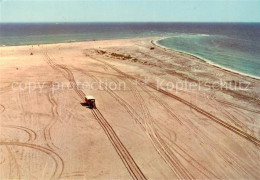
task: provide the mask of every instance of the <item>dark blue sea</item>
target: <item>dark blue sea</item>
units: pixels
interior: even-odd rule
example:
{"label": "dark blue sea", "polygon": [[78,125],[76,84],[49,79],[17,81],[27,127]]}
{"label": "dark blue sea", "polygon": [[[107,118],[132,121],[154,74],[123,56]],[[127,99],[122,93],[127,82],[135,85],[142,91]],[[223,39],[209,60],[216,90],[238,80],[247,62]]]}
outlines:
{"label": "dark blue sea", "polygon": [[168,38],[160,40],[157,43],[163,46],[173,49],[193,54],[202,58],[210,62],[224,67],[230,69],[254,76],[260,77],[260,23],[37,23],[30,24],[0,24],[0,46],[10,46],[34,44],[68,42],[94,40],[126,38],[156,36],[168,37]]}

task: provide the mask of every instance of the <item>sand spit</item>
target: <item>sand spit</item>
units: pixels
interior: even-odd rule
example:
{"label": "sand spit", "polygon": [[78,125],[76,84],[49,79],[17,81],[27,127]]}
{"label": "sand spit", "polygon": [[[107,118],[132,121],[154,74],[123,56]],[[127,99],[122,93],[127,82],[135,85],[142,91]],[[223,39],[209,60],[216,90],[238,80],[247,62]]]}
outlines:
{"label": "sand spit", "polygon": [[[0,117],[1,121],[0,162],[0,179],[7,179],[157,179],[259,179],[260,175],[260,130],[259,126],[260,112],[260,80],[248,77],[219,68],[204,62],[200,59],[191,55],[162,48],[153,43],[159,37],[149,38],[124,39],[23,46],[0,47]],[[96,99],[97,109],[90,109],[84,105],[84,95],[93,95]]]}

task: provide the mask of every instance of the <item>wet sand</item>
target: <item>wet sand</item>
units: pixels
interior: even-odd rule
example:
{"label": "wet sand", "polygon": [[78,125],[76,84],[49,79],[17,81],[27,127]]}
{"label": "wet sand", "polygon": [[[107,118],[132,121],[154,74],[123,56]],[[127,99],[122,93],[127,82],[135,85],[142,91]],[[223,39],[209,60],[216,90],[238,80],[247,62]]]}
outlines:
{"label": "wet sand", "polygon": [[[260,89],[260,80],[241,75],[209,64],[194,56],[183,53],[165,49],[154,44],[158,37],[153,38],[125,39],[24,46],[0,47],[0,117],[1,121],[0,152],[0,179],[137,179],[259,179],[260,175],[260,127]],[[84,105],[84,95],[93,95],[96,99],[97,109],[90,109]]]}

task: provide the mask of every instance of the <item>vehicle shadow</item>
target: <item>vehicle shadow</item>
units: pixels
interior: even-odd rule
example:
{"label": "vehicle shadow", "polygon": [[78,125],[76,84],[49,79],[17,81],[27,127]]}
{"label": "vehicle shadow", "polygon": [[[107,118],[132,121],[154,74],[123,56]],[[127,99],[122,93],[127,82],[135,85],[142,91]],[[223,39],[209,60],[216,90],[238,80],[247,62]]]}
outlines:
{"label": "vehicle shadow", "polygon": [[80,103],[81,105],[90,109],[97,109],[95,105],[94,107],[88,105],[87,103]]}
{"label": "vehicle shadow", "polygon": [[79,103],[83,106],[87,106],[88,108],[88,104],[86,103]]}

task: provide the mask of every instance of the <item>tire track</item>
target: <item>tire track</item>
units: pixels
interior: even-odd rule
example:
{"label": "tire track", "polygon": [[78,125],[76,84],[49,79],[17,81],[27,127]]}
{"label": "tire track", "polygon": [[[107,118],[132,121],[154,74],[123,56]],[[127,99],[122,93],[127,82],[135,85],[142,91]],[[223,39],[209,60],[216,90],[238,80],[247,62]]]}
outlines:
{"label": "tire track", "polygon": [[51,134],[51,130],[53,126],[57,123],[59,115],[57,109],[57,104],[53,97],[53,95],[51,91],[49,94],[48,92],[48,99],[51,104],[52,107],[51,108],[52,118],[45,128],[44,129],[44,133],[43,131],[45,141],[46,141],[48,147],[52,149],[56,148],[59,149],[53,142],[52,139]]}
{"label": "tire track", "polygon": [[3,113],[5,110],[5,106],[1,104],[0,105],[1,109],[0,107],[0,113]]}
{"label": "tire track", "polygon": [[[167,151],[172,159],[173,156],[174,158],[176,153],[186,161],[188,162],[201,173],[208,178],[211,176],[215,178],[218,178],[214,173],[209,170],[197,161],[191,156],[187,153],[179,146],[175,143],[177,142],[171,140],[167,138],[171,142],[173,146],[169,146],[167,142],[161,137],[155,127],[154,126],[154,130],[157,134],[158,139]],[[149,91],[145,86],[140,85],[140,86],[143,90],[145,92],[159,104],[174,118],[178,121],[180,121],[180,120],[172,111],[170,107],[154,94]],[[144,102],[144,100],[139,98],[137,98],[140,102]],[[180,125],[184,125],[182,121],[180,124]],[[137,91],[136,91],[139,95],[140,96],[141,96],[139,92]],[[150,119],[153,119],[151,116]],[[152,123],[156,123],[155,121]],[[159,130],[159,125],[158,128]]]}
{"label": "tire track", "polygon": [[61,176],[62,180],[64,178],[70,178],[71,179],[73,177],[84,177],[85,176],[85,172],[70,172],[72,173],[67,173]]}
{"label": "tire track", "polygon": [[[116,100],[121,104],[132,117],[140,126],[148,136],[156,149],[159,155],[163,158],[167,165],[172,169],[175,174],[177,173],[177,176],[182,179],[189,178],[189,179],[194,178],[190,175],[186,175],[190,173],[183,167],[183,166],[173,153],[165,142],[159,135],[153,124],[152,126],[152,130],[150,130],[151,128],[150,127],[141,116],[139,116],[132,106],[114,92],[108,88],[107,87],[106,92],[107,92]],[[184,154],[189,157],[189,160],[182,154],[174,149],[175,153],[179,154],[182,158],[188,162],[192,161],[194,162],[190,164],[194,167],[200,172],[208,178],[212,177],[216,178],[218,177],[204,167],[198,162],[189,155],[183,151]],[[137,100],[137,104],[141,105],[140,106],[140,110],[142,111],[142,114],[146,114],[145,107],[143,106],[144,98],[140,100],[140,96],[141,96],[138,91],[133,88],[131,84],[130,84],[132,88],[131,90]],[[98,79],[94,76],[78,69],[77,70],[93,79],[93,80],[98,81]],[[167,109],[174,118],[178,117],[172,113],[168,107]],[[155,130],[156,134],[157,135],[153,135],[155,134],[150,132]],[[148,90],[144,89],[145,93]],[[146,118],[151,120],[151,117]],[[179,168],[176,173],[176,170],[174,170]],[[162,102],[158,103],[162,105]],[[165,103],[164,106],[162,107],[166,107]],[[174,166],[178,166],[177,168]],[[175,144],[175,142],[172,143]]]}
{"label": "tire track", "polygon": [[[218,110],[219,111],[229,119],[230,121],[231,122],[241,129],[246,132],[250,132],[251,134],[255,133],[247,126],[246,126],[244,122],[248,122],[254,123],[254,120],[249,117],[246,116],[238,110],[238,108],[224,104],[223,103],[220,107],[218,104],[220,103],[215,99],[212,99],[213,105],[214,103],[214,108],[217,108]],[[239,114],[241,118],[244,118],[244,120],[242,119],[240,120],[233,115],[232,113],[234,113]],[[227,111],[227,108],[231,108],[232,110]],[[211,106],[213,107],[212,104]]]}
{"label": "tire track", "polygon": [[[98,109],[92,109],[92,113],[107,135],[107,136],[117,152],[128,171],[133,178],[133,179],[142,180],[146,179],[146,178],[130,154],[120,140],[109,123],[108,123],[104,117]],[[51,58],[48,55],[46,50],[45,52],[43,52],[48,64],[54,69],[62,73],[65,78],[70,82],[71,86],[82,100],[84,101],[85,95],[83,91],[79,90],[79,89],[75,81],[73,74],[68,68],[63,65],[59,65],[53,62]]]}
{"label": "tire track", "polygon": [[[137,113],[133,108],[132,106],[131,106],[119,96],[108,88],[106,91],[120,103],[126,110],[138,123],[141,127],[148,135],[156,149],[159,154],[169,166],[178,177],[182,179],[187,179],[187,178],[191,179],[193,178],[185,168],[176,157],[162,138],[154,127],[153,123],[149,123],[145,122],[144,118],[140,117]],[[188,155],[190,159],[194,160],[194,164],[190,164],[194,167],[204,175],[208,178],[209,178],[208,174],[216,178],[218,177],[197,162],[196,160],[192,159],[192,157]],[[133,91],[137,92],[132,94],[136,95],[135,96],[142,112],[142,114],[146,114],[147,110],[146,106],[144,107],[143,103],[144,101],[138,91],[136,91],[131,85]],[[94,80],[98,80],[93,76],[85,73],[85,72],[81,72],[91,77]],[[184,158],[187,162],[191,162],[190,161],[183,157],[183,155],[178,152],[177,152],[180,156]],[[146,117],[146,119],[153,119],[150,114],[150,117]],[[202,172],[205,171],[207,172]]]}
{"label": "tire track", "polygon": [[133,92],[136,99],[140,105],[143,113],[147,132],[156,150],[157,150],[160,155],[169,166],[176,175],[178,178],[183,179],[194,179],[194,178],[189,172],[182,164],[178,158],[176,156],[170,149],[168,146],[161,137],[155,127],[154,123],[155,123],[153,118],[150,113],[148,108],[146,105],[144,100],[138,90],[131,85],[132,91]]}
{"label": "tire track", "polygon": [[73,74],[66,66],[57,64],[52,61],[52,60],[47,53],[47,51],[46,49],[43,53],[47,63],[48,64],[55,70],[61,73],[62,73],[62,74],[69,82],[71,86],[82,100],[84,101],[85,95],[83,91],[81,91],[77,85],[77,84],[74,78]]}
{"label": "tire track", "polygon": [[[142,79],[138,79],[140,83],[141,82],[144,83],[151,88],[161,93],[178,101],[184,104],[201,114],[205,116],[227,129],[238,135],[251,142],[257,146],[259,147],[260,146],[260,142],[257,138],[252,136],[237,128],[225,122],[219,118],[213,115],[199,107],[177,96],[169,92],[162,89],[151,83],[147,83],[143,80]],[[97,61],[102,63],[105,64],[113,69],[117,72],[121,74],[130,79],[134,80],[138,78],[136,78],[121,71],[110,64],[108,63],[93,57],[87,56],[90,58]]]}
{"label": "tire track", "polygon": [[[212,140],[212,137],[209,136],[206,129],[204,128],[199,128],[199,133],[196,133],[198,138],[200,138],[202,141],[204,138],[207,143],[207,146],[211,148],[211,151],[215,152],[220,157],[236,171],[238,172],[238,173],[243,171],[245,174],[249,175],[248,172],[252,172],[249,174],[254,174],[255,178],[259,176],[259,173],[251,164],[244,161],[236,154],[231,151],[230,148],[221,143]],[[192,126],[197,126],[196,123],[199,124],[195,121],[193,121],[189,120],[189,122],[186,122],[192,124]],[[238,171],[233,167],[235,166],[240,170]],[[242,164],[243,166],[240,165]]]}
{"label": "tire track", "polygon": [[51,179],[56,179],[60,178],[61,175],[64,169],[64,162],[62,158],[55,152],[51,150],[44,147],[33,144],[26,143],[12,142],[0,142],[0,145],[5,146],[14,146],[25,147],[40,151],[46,154],[51,157],[54,161],[55,165],[55,168],[53,173],[51,177]]}
{"label": "tire track", "polygon": [[0,165],[4,164],[6,160],[4,156],[2,161],[1,159]]}
{"label": "tire track", "polygon": [[[15,166],[17,170],[18,179],[21,179],[21,169],[20,171],[21,168],[16,159],[11,149],[11,148],[6,145],[5,146],[8,152],[9,156],[10,166],[10,171],[12,169],[11,164],[11,158],[14,162]],[[9,174],[9,177],[11,177],[11,171]]]}
{"label": "tire track", "polygon": [[[175,115],[169,107],[169,105],[164,102],[159,99],[161,98],[159,98],[148,90],[147,89],[145,86],[139,85],[139,87],[153,99],[162,107],[167,111],[167,113],[171,115],[174,119],[178,121],[179,124],[183,124],[181,120]],[[137,89],[133,87],[132,84],[130,84],[133,91],[135,95],[136,98],[140,100],[141,99],[137,97],[139,96],[139,97],[141,96]],[[139,104],[143,104],[141,103],[145,101],[139,101]]]}
{"label": "tire track", "polygon": [[[102,86],[106,92],[110,94],[118,103],[124,107],[129,115],[134,119],[136,123],[140,125],[141,129],[144,131],[146,131],[142,121],[143,121],[143,118],[136,112],[132,106],[119,96],[111,90],[108,88],[104,88],[104,86]],[[89,77],[98,82],[98,80],[95,76],[85,72],[80,69],[75,69],[85,75],[89,76]]]}
{"label": "tire track", "polygon": [[8,125],[3,125],[2,127],[8,128],[12,128],[21,130],[28,134],[28,138],[27,142],[31,142],[35,140],[36,140],[37,136],[36,132],[28,128],[22,126]]}
{"label": "tire track", "polygon": [[[233,166],[235,166],[239,169],[238,173],[239,172],[243,171],[244,173],[249,175],[248,172],[251,172],[251,174],[254,174],[254,177],[258,177],[259,176],[257,170],[253,168],[250,164],[242,160],[241,159],[237,154],[233,153],[230,149],[225,146],[218,144],[211,140],[213,139],[209,137],[205,134],[205,130],[204,129],[200,130],[199,129],[200,133],[196,132],[193,128],[189,130],[192,130],[202,141],[203,137],[200,135],[202,134],[204,135],[204,139],[205,137],[209,146],[210,144],[212,151],[215,151],[226,163],[231,165],[234,170],[237,171]],[[224,109],[226,107],[216,106],[217,101],[216,103],[215,99],[212,99],[211,103],[213,102],[214,105],[208,104],[214,108],[217,108],[221,113],[222,109],[226,112],[226,113],[223,112],[224,115],[228,112]],[[175,144],[178,148],[178,149],[182,149],[174,142],[171,143]],[[184,118],[183,121],[184,122],[188,121]],[[185,126],[188,128],[187,124],[185,122]],[[222,149],[221,151],[220,149],[220,145]],[[191,121],[189,123],[193,124]],[[192,126],[196,126],[195,124]],[[215,178],[219,179],[218,177]],[[200,117],[198,116],[197,116],[198,118]]]}
{"label": "tire track", "polygon": [[224,104],[231,107],[234,107],[244,110],[255,113],[260,114],[260,111],[258,110],[248,108],[232,103],[222,100],[216,99],[214,99],[220,103]]}
{"label": "tire track", "polygon": [[103,115],[102,115],[98,109],[93,109],[92,111],[93,115],[96,119],[107,135],[107,136],[117,152],[124,164],[130,174],[133,178],[134,179],[141,180],[145,180],[146,178],[130,154],[122,143],[119,138],[116,134],[111,126],[106,120]]}

